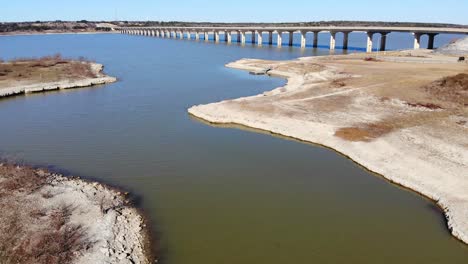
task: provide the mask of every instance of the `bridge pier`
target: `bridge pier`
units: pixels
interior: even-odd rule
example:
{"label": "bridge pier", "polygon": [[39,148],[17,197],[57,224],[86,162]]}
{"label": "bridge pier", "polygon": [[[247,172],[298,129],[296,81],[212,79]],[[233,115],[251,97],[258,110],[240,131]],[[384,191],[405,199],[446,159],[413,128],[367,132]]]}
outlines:
{"label": "bridge pier", "polygon": [[301,37],[301,48],[305,48],[306,46],[306,33],[308,32],[304,31],[300,31]]}
{"label": "bridge pier", "polygon": [[367,32],[367,41],[366,52],[372,52],[373,44],[373,38],[374,32]]}
{"label": "bridge pier", "polygon": [[346,50],[348,49],[349,37],[350,32],[343,32],[343,49]]}
{"label": "bridge pier", "polygon": [[197,42],[200,38],[199,32],[197,31],[193,32],[195,33],[195,40],[197,40]]}
{"label": "bridge pier", "polygon": [[380,46],[379,50],[381,51],[385,51],[386,49],[386,44],[387,36],[388,32],[381,32]]}
{"label": "bridge pier", "polygon": [[246,32],[244,31],[240,31],[241,40],[241,44],[245,44],[246,42],[246,34],[245,36]]}
{"label": "bridge pier", "polygon": [[214,33],[214,38],[216,43],[219,43],[220,37],[219,35],[219,31],[215,30]]}
{"label": "bridge pier", "polygon": [[313,42],[313,47],[316,48],[318,47],[318,43],[319,31],[314,31],[313,34],[314,35]]}
{"label": "bridge pier", "polygon": [[189,31],[191,30],[187,31],[187,39],[190,40],[191,40],[191,31]]}
{"label": "bridge pier", "polygon": [[258,46],[262,46],[263,42],[263,38],[262,31],[257,31],[256,34],[257,32],[258,40]]}
{"label": "bridge pier", "polygon": [[271,45],[273,44],[273,33],[274,32],[270,31],[268,33],[268,44]]}
{"label": "bridge pier", "polygon": [[232,43],[232,32],[230,31],[226,31],[226,42],[228,43]]}
{"label": "bridge pier", "polygon": [[282,46],[282,33],[281,31],[277,31],[277,46],[280,47]]}
{"label": "bridge pier", "polygon": [[293,43],[294,31],[289,31],[289,40],[288,44],[289,46],[293,46]]}
{"label": "bridge pier", "polygon": [[180,39],[184,39],[184,31],[183,30],[180,30],[179,34],[180,33],[179,37]]}
{"label": "bridge pier", "polygon": [[206,31],[203,32],[204,36],[204,40],[205,42],[209,41],[209,33]]}
{"label": "bridge pier", "polygon": [[414,34],[413,32],[414,38],[414,48],[415,50],[420,48],[420,41],[422,34],[420,33],[415,32]]}
{"label": "bridge pier", "polygon": [[429,33],[428,36],[428,44],[427,49],[434,49],[435,36],[439,34],[435,33]]}
{"label": "bridge pier", "polygon": [[336,32],[331,31],[330,34],[330,50],[335,50],[336,42]]}

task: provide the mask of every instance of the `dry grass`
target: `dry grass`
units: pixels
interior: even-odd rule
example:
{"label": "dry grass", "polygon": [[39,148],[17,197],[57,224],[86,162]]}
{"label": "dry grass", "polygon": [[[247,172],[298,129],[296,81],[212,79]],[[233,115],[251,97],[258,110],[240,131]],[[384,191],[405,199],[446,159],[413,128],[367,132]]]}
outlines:
{"label": "dry grass", "polygon": [[362,60],[370,62],[379,62],[382,60],[379,60],[373,57],[366,57]]}
{"label": "dry grass", "polygon": [[390,124],[386,124],[383,122],[379,123],[371,124],[364,124],[359,126],[353,127],[347,127],[338,129],[335,133],[335,137],[336,136],[349,141],[361,141],[368,142],[374,139],[389,133],[395,129]]}
{"label": "dry grass", "polygon": [[47,56],[39,58],[17,58],[8,62],[0,63],[0,88],[10,86],[14,83],[21,82],[29,82],[33,83],[44,82],[53,82],[71,79],[89,78],[93,78],[97,77],[91,66],[90,61],[80,57],[78,60],[73,60],[64,58],[59,54],[51,56]]}
{"label": "dry grass", "polygon": [[440,100],[452,102],[457,104],[461,106],[468,106],[468,73],[461,73],[456,75],[443,78],[433,82],[430,84],[424,87],[426,92]]}
{"label": "dry grass", "polygon": [[0,165],[0,172],[0,220],[0,263],[4,264],[23,263],[48,264],[56,264],[69,263],[76,257],[76,253],[90,247],[93,242],[86,240],[86,231],[79,225],[70,223],[70,218],[73,208],[69,205],[65,205],[55,208],[43,208],[37,201],[37,195],[40,189],[47,185],[48,176],[39,171],[31,168],[8,165]]}

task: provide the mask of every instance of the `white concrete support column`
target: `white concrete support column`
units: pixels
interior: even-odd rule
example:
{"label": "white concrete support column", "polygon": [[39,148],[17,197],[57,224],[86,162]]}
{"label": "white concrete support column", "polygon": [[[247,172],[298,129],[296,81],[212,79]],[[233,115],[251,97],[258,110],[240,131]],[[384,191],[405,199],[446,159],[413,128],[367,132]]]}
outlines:
{"label": "white concrete support column", "polygon": [[414,49],[419,49],[420,47],[420,39],[422,34],[420,33],[415,33],[417,32],[413,33],[414,37]]}
{"label": "white concrete support column", "polygon": [[195,33],[195,40],[199,40],[200,38],[199,34],[200,36],[200,34],[197,30]]}
{"label": "white concrete support column", "polygon": [[293,41],[294,33],[295,32],[291,31],[289,33],[289,40],[288,44],[289,46],[293,46]]}
{"label": "white concrete support column", "polygon": [[241,40],[241,44],[245,44],[246,42],[246,40],[245,31],[240,31]]}
{"label": "white concrete support column", "polygon": [[209,41],[209,33],[206,31],[203,32],[204,36],[204,41],[207,42]]}
{"label": "white concrete support column", "polygon": [[160,37],[160,31],[158,30],[154,31],[156,32],[156,37]]}
{"label": "white concrete support column", "polygon": [[381,32],[380,35],[381,33],[380,46],[379,51],[385,51],[386,49],[386,44],[387,36],[388,32]]}
{"label": "white concrete support column", "polygon": [[190,40],[191,40],[191,31],[187,31],[187,39]]}
{"label": "white concrete support column", "polygon": [[315,48],[319,47],[318,46],[318,43],[319,31],[315,31],[314,33],[313,46]]}
{"label": "white concrete support column", "polygon": [[304,31],[300,31],[301,37],[301,48],[305,48],[306,46],[306,33],[308,32]]}
{"label": "white concrete support column", "polygon": [[367,32],[367,41],[366,52],[372,52],[373,44],[373,38],[374,32]]}
{"label": "white concrete support column", "polygon": [[280,47],[282,46],[282,33],[281,31],[277,31],[277,46]]}
{"label": "white concrete support column", "polygon": [[253,45],[256,41],[256,32],[255,31],[251,31],[251,42]]}
{"label": "white concrete support column", "polygon": [[343,45],[342,45],[344,50],[347,50],[348,49],[349,37],[350,32],[343,32]]}
{"label": "white concrete support column", "polygon": [[435,35],[436,37],[437,33],[432,33],[428,34],[428,44],[427,49],[434,49]]}
{"label": "white concrete support column", "polygon": [[232,32],[230,31],[226,31],[226,41],[227,43],[231,43],[232,41]]}
{"label": "white concrete support column", "polygon": [[179,34],[180,32],[179,37],[180,39],[184,39],[184,32],[185,31],[181,30],[180,30]]}
{"label": "white concrete support column", "polygon": [[258,46],[262,46],[263,44],[263,38],[262,31],[258,31],[256,32],[258,39]]}
{"label": "white concrete support column", "polygon": [[269,38],[268,36],[268,44],[271,45],[273,44],[273,33],[274,32],[270,31],[268,33]]}
{"label": "white concrete support column", "polygon": [[330,32],[331,37],[330,38],[330,50],[335,50],[336,44],[336,32]]}
{"label": "white concrete support column", "polygon": [[215,30],[214,33],[215,42],[218,43],[220,39],[219,32],[220,31]]}

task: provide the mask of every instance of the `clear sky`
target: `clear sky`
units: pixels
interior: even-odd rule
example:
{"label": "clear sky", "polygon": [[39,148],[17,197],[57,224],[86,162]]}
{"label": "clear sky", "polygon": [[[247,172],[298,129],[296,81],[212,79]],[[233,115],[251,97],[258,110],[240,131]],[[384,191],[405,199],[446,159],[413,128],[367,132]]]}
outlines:
{"label": "clear sky", "polygon": [[408,22],[434,22],[468,24],[468,0],[390,0],[384,1],[358,0],[348,1],[326,0],[319,1],[311,0],[233,0],[227,1],[211,0],[75,0],[2,0],[0,7],[0,21],[71,20],[143,20],[176,21],[238,22],[289,22],[335,20],[395,21]]}

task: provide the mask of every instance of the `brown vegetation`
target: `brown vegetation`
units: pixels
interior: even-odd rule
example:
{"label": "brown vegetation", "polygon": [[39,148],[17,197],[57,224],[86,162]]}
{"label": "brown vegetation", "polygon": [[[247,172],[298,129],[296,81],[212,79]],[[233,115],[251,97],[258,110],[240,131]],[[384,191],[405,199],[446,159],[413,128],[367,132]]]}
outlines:
{"label": "brown vegetation", "polygon": [[0,164],[0,171],[0,225],[0,263],[4,264],[23,263],[50,264],[70,263],[74,258],[76,253],[91,246],[92,242],[85,238],[86,231],[79,225],[70,223],[71,209],[69,205],[63,205],[57,208],[41,208],[37,206],[37,196],[40,189],[48,184],[48,177],[38,171],[31,168]]}
{"label": "brown vegetation", "polygon": [[335,133],[335,137],[336,136],[349,141],[363,141],[367,142],[386,134],[390,133],[394,128],[390,125],[383,122],[378,123],[370,124],[364,124],[359,126],[353,127],[346,127],[338,129]]}
{"label": "brown vegetation", "polygon": [[78,60],[73,60],[64,58],[59,54],[51,56],[47,56],[39,58],[20,58],[14,59],[8,62],[0,63],[0,88],[11,86],[19,82],[36,83],[41,83],[54,82],[64,80],[74,80],[84,78],[93,78],[97,77],[95,72],[93,70],[90,61],[81,58]]}
{"label": "brown vegetation", "polygon": [[433,82],[430,84],[424,87],[426,92],[440,100],[448,101],[457,104],[461,106],[468,106],[468,73],[461,73],[453,76],[449,76]]}
{"label": "brown vegetation", "polygon": [[442,107],[436,104],[432,103],[412,103],[406,102],[407,105],[413,107],[421,107],[433,110],[442,109]]}
{"label": "brown vegetation", "polygon": [[362,60],[367,61],[379,62],[380,60],[377,59],[373,57],[366,57]]}

